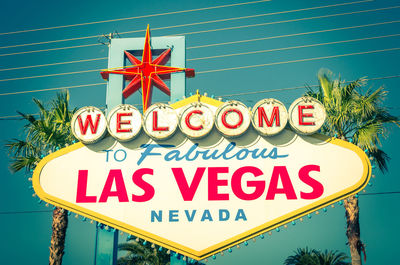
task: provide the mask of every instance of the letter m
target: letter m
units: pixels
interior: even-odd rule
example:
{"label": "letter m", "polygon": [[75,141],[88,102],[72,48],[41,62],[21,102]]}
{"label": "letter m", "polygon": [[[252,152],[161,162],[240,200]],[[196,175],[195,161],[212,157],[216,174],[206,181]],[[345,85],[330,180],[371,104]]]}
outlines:
{"label": "letter m", "polygon": [[101,115],[99,114],[96,115],[96,120],[94,124],[93,125],[92,115],[88,114],[90,115],[87,115],[84,124],[83,122],[80,114],[78,117],[78,122],[81,134],[84,135],[86,135],[87,130],[90,125],[91,134],[95,134],[97,131]]}
{"label": "letter m", "polygon": [[276,126],[280,126],[279,108],[278,106],[274,106],[272,112],[270,119],[267,118],[267,115],[263,107],[259,107],[258,110],[258,119],[259,127],[263,127],[263,121],[265,121],[267,126],[268,127],[272,127],[273,122],[275,119],[275,122]]}

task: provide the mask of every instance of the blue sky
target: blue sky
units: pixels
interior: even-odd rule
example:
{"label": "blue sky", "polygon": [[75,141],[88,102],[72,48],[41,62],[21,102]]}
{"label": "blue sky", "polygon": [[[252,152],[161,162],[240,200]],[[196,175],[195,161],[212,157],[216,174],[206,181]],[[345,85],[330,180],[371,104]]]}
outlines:
{"label": "blue sky", "polygon": [[[97,37],[14,47],[9,46],[106,34],[115,30],[119,32],[139,31],[121,35],[121,37],[144,37],[146,25],[150,24],[152,36],[186,35],[187,51],[187,67],[194,68],[199,75],[187,81],[187,94],[197,91],[239,100],[250,106],[262,98],[273,97],[288,105],[304,93],[305,89],[282,89],[317,84],[316,74],[320,68],[327,68],[338,74],[346,81],[361,77],[375,78],[392,77],[368,82],[368,87],[384,86],[390,92],[385,103],[395,115],[399,115],[400,84],[399,73],[399,26],[400,14],[397,1],[355,1],[345,0],[323,1],[301,1],[277,0],[213,9],[78,26],[10,34],[2,33],[170,12],[239,3],[235,0],[211,1],[180,0],[167,2],[154,0],[142,1],[24,1],[4,1],[0,10],[0,132],[1,143],[14,137],[23,137],[22,121],[12,120],[17,110],[26,113],[37,113],[31,98],[37,98],[45,102],[54,98],[57,90],[23,93],[19,92],[92,84],[103,82],[98,71],[79,73],[83,71],[107,68],[107,60],[103,60],[6,70],[5,69],[107,57],[109,47],[98,44]],[[47,262],[51,222],[51,213],[4,214],[6,212],[50,210],[33,199],[30,184],[23,173],[11,174],[8,168],[8,153],[3,147],[0,159],[2,190],[0,194],[0,224],[2,231],[0,252],[3,264],[42,264]],[[346,244],[344,208],[338,206],[273,235],[256,241],[209,262],[213,264],[281,264],[296,248],[308,246],[319,249],[339,250],[349,254]],[[361,237],[366,244],[367,264],[390,264],[397,260],[397,228],[400,216],[398,209],[400,194],[360,195]],[[95,225],[70,217],[64,260],[64,264],[91,264],[93,259]],[[400,129],[392,127],[386,134],[382,148],[390,155],[389,172],[385,174],[375,171],[376,177],[365,193],[400,191],[399,167],[400,157],[398,152]],[[72,107],[90,106],[105,107],[105,85],[70,88]],[[242,69],[200,73],[205,71],[265,64],[269,65]],[[205,59],[198,58],[256,51],[264,51],[251,54]],[[349,2],[345,5],[292,12],[289,11]],[[152,102],[169,100],[157,92]],[[78,72],[74,74],[17,79],[17,78],[57,74]],[[260,93],[237,96],[226,96],[232,94],[256,91]],[[128,103],[139,103],[139,96],[134,96]],[[233,44],[213,45],[244,40],[254,40]],[[206,21],[198,25],[176,26]],[[72,46],[82,46],[55,50],[47,50]],[[247,16],[251,18],[232,19]],[[218,22],[210,21],[231,19]]]}

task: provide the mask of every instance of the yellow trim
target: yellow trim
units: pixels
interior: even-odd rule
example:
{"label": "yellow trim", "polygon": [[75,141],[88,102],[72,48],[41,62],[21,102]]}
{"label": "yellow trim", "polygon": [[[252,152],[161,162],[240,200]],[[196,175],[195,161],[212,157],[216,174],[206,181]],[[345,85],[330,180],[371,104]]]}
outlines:
{"label": "yellow trim", "polygon": [[192,96],[191,96],[180,101],[174,103],[169,105],[173,108],[176,109],[177,109],[185,106],[191,103],[198,102],[200,102],[215,106],[216,107],[218,107],[224,103],[222,102],[209,97],[200,95],[201,94],[197,94]]}
{"label": "yellow trim", "polygon": [[[219,243],[201,251],[197,251],[153,234],[97,213],[45,193],[40,185],[40,174],[44,166],[50,161],[58,157],[83,147],[86,146],[80,142],[62,149],[47,156],[41,160],[34,171],[32,180],[34,189],[37,195],[44,201],[86,217],[97,221],[125,232],[136,236],[194,259],[199,260],[203,259],[243,242],[261,234],[281,226],[298,218],[313,212],[357,193],[363,189],[368,183],[371,176],[371,164],[366,154],[358,147],[348,142],[338,139],[316,134],[311,137],[340,146],[353,151],[360,157],[364,168],[363,177],[359,182],[351,187],[292,212],[261,225],[241,234]],[[174,108],[179,108],[191,103],[200,101],[218,107],[223,102],[204,96],[195,95],[170,105]]]}

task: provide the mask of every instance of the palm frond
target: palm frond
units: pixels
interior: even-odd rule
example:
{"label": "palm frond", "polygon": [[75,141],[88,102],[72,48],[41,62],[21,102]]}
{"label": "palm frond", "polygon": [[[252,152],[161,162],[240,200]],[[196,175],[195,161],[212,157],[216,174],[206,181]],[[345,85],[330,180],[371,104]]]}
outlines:
{"label": "palm frond", "polygon": [[38,157],[34,156],[18,156],[13,158],[11,163],[10,166],[10,170],[14,173],[19,171],[25,168],[27,172],[34,169],[36,165],[37,161],[38,163],[40,159]]}
{"label": "palm frond", "polygon": [[[335,136],[345,139],[352,139],[354,143],[364,149],[373,150],[379,150],[378,146],[381,146],[381,138],[385,138],[388,134],[389,125],[394,124],[400,127],[400,122],[399,117],[393,116],[383,105],[388,93],[382,86],[377,89],[370,89],[364,92],[363,88],[366,84],[366,78],[361,78],[347,84],[339,79],[332,79],[333,74],[329,70],[321,69],[318,74],[319,88],[314,90],[309,87],[306,93],[307,96],[313,97],[321,101],[325,108],[327,116],[321,131],[330,136]],[[379,160],[378,165],[381,170],[385,170],[388,156],[383,153],[377,153]]]}
{"label": "palm frond", "polygon": [[326,69],[321,69],[318,73],[318,79],[323,92],[324,99],[328,99],[331,98],[332,91],[333,87],[333,83],[331,81],[332,72]]}
{"label": "palm frond", "polygon": [[19,112],[22,118],[28,122],[24,126],[26,135],[24,139],[16,139],[6,142],[5,147],[8,148],[11,159],[10,169],[15,172],[25,168],[29,171],[35,167],[35,163],[39,161],[43,155],[50,151],[54,151],[57,147],[62,147],[66,144],[71,144],[74,139],[70,127],[70,121],[73,114],[68,108],[69,93],[66,90],[65,92],[57,94],[57,98],[51,101],[50,108],[47,109],[43,103],[37,99],[33,99],[33,101],[39,110],[39,117],[35,118],[33,115],[29,115]]}
{"label": "palm frond", "polygon": [[390,159],[390,158],[383,150],[379,149],[375,148],[377,149],[368,149],[369,156],[372,158],[372,162],[375,162],[378,166],[379,169],[383,172],[387,172],[388,168],[388,162]]}

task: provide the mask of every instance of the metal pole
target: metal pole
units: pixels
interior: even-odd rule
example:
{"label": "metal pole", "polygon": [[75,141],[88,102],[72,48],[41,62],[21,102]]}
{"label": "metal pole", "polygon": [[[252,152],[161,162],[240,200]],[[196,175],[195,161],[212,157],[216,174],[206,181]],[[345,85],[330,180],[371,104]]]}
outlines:
{"label": "metal pole", "polygon": [[[118,230],[112,231],[103,230],[101,225],[97,224],[96,227],[95,252],[94,263],[96,265],[117,265],[118,239]],[[106,112],[110,110],[116,106],[123,103],[122,89],[123,81],[122,76],[116,75],[110,75],[108,85],[107,83],[106,98]],[[109,53],[108,68],[110,68],[118,66],[122,66],[124,61],[124,54],[122,53],[116,54],[116,52],[112,50],[112,39],[110,39]]]}
{"label": "metal pole", "polygon": [[[171,95],[170,99],[171,103],[181,100],[186,94],[186,82],[185,73],[172,73],[171,76]],[[178,45],[174,46],[172,53],[171,60],[171,65],[175,67],[179,67],[186,68],[185,51],[185,39],[186,38],[182,37],[182,41],[180,41]],[[170,254],[170,265],[184,265],[188,264],[187,262],[177,256]],[[174,54],[174,50],[179,51],[179,54],[177,53]]]}
{"label": "metal pole", "polygon": [[[95,265],[115,265],[117,258],[118,235],[118,231],[110,232],[103,230],[97,227],[96,234],[95,257]],[[172,48],[171,59],[171,66],[185,68],[185,36],[180,37],[159,37],[151,38],[151,45],[153,49],[163,49]],[[111,39],[109,53],[108,68],[120,67],[124,65],[124,50],[138,50],[143,49],[144,38]],[[106,109],[110,110],[116,106],[123,103],[122,89],[124,85],[123,77],[120,75],[110,75],[107,86],[106,97]],[[170,101],[175,102],[182,99],[185,94],[185,73],[171,73],[171,94]],[[171,265],[181,265],[188,263],[171,254]]]}

